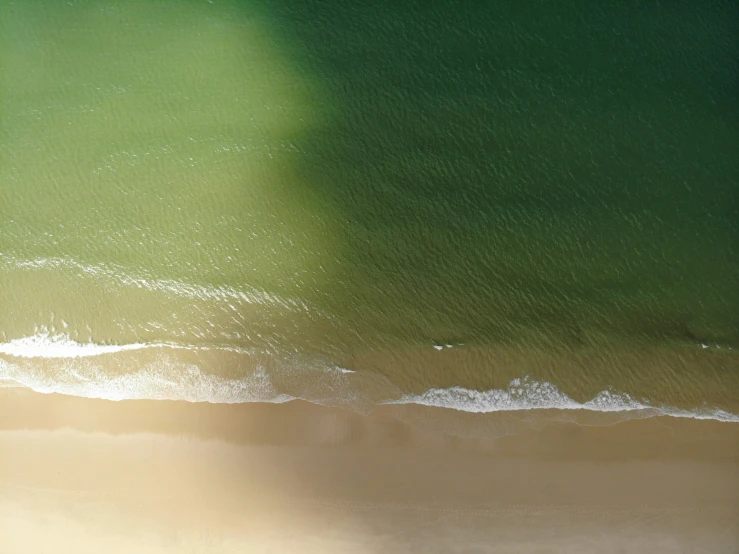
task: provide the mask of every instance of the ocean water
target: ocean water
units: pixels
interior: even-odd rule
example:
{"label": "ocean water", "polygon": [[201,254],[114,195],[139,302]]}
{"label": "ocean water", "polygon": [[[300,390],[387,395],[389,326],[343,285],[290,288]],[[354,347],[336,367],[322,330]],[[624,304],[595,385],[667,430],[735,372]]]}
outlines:
{"label": "ocean water", "polygon": [[219,402],[284,401],[295,398],[365,410],[382,403],[418,403],[470,411],[561,409],[735,419],[739,413],[739,146],[736,43],[739,9],[733,2],[490,2],[120,1],[0,2],[0,384],[100,398],[145,398]]}

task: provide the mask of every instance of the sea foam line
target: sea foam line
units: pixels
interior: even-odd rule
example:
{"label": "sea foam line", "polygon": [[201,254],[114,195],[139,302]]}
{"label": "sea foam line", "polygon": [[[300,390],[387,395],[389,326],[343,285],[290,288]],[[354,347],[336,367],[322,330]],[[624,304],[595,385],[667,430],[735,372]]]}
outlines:
{"label": "sea foam line", "polygon": [[111,376],[95,365],[75,366],[73,360],[65,360],[53,378],[46,373],[10,363],[0,359],[0,380],[10,381],[44,394],[56,393],[86,398],[118,401],[123,400],[174,400],[179,401],[221,403],[225,404],[258,402],[281,403],[293,400],[292,396],[281,393],[275,389],[266,370],[260,365],[250,374],[240,379],[230,379],[202,372],[196,365],[162,360],[147,364],[132,373]]}
{"label": "sea foam line", "polygon": [[31,336],[15,339],[5,343],[0,343],[0,353],[11,356],[27,358],[75,358],[88,357],[131,350],[137,350],[149,347],[164,345],[137,343],[118,345],[111,345],[91,343],[79,343],[64,335],[52,335],[48,333],[39,333]]}
{"label": "sea foam line", "polygon": [[108,354],[146,349],[154,349],[158,348],[190,350],[216,350],[251,354],[251,351],[237,347],[217,345],[188,345],[165,342],[114,344],[103,344],[91,342],[83,343],[77,341],[64,334],[53,334],[44,329],[33,335],[15,339],[0,344],[0,354],[21,358],[69,359],[93,357]]}
{"label": "sea foam line", "polygon": [[[260,367],[251,375],[243,379],[229,379],[203,373],[197,366],[162,359],[130,374],[113,376],[107,374],[100,368],[74,359],[98,356],[148,348],[227,350],[250,354],[248,351],[223,346],[190,346],[162,343],[138,343],[115,345],[76,342],[66,335],[53,335],[46,331],[0,344],[0,353],[11,357],[56,359],[61,365],[52,377],[24,363],[22,367],[0,359],[0,378],[20,383],[38,392],[68,394],[77,396],[115,400],[131,399],[176,400],[219,403],[264,402],[283,402],[297,398],[318,403],[337,401],[342,404],[353,404],[346,398],[315,399],[282,394],[275,390],[265,369]],[[474,413],[527,410],[584,410],[596,412],[641,412],[648,416],[662,415],[698,419],[710,419],[727,422],[739,422],[739,415],[715,408],[704,408],[689,410],[668,406],[655,406],[645,400],[639,401],[626,393],[602,391],[589,401],[578,402],[559,390],[554,384],[525,378],[510,381],[507,388],[481,391],[458,387],[430,389],[420,394],[406,394],[379,404],[415,404]],[[330,364],[321,367],[327,373],[347,377],[355,372]],[[361,390],[345,390],[352,397],[361,398]]]}
{"label": "sea foam line", "polygon": [[698,419],[710,419],[727,422],[739,422],[739,416],[717,408],[711,408],[688,410],[667,406],[654,406],[645,401],[638,401],[628,394],[609,391],[602,391],[589,401],[578,402],[562,392],[552,383],[535,381],[526,377],[522,379],[513,379],[506,389],[494,389],[482,391],[458,387],[443,389],[431,389],[421,394],[407,394],[398,399],[385,401],[384,404],[415,404],[474,413],[489,413],[501,411],[536,410],[552,409],[559,410],[585,410],[597,412],[621,412],[640,411],[649,412],[649,415],[662,415]]}

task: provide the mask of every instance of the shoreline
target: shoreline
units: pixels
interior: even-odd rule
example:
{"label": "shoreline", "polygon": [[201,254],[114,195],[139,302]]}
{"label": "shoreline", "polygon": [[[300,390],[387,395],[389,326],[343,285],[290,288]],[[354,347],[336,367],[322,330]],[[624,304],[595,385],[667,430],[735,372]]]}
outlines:
{"label": "shoreline", "polygon": [[[193,348],[168,345],[133,346],[87,345],[68,340],[24,343],[24,356],[0,353],[0,383],[17,382],[35,391],[114,400],[141,399],[223,403],[280,402],[297,399],[330,406],[343,406],[366,414],[384,404],[421,405],[450,408],[466,412],[553,411],[582,412],[566,417],[592,421],[597,418],[611,424],[625,419],[667,416],[739,422],[739,399],[731,393],[739,384],[739,357],[731,349],[714,350],[683,346],[672,349],[661,347],[627,349],[625,345],[556,350],[504,347],[407,348],[396,351],[369,351],[333,356],[295,353],[285,357],[275,354],[214,348]],[[114,353],[99,349],[118,348]]]}
{"label": "shoreline", "polygon": [[114,401],[35,392],[25,388],[0,388],[0,432],[69,432],[110,436],[160,435],[197,440],[214,440],[237,445],[325,446],[346,447],[408,444],[414,446],[443,445],[470,451],[495,452],[501,455],[538,455],[546,452],[547,456],[625,459],[671,458],[739,462],[739,425],[732,422],[656,416],[604,423],[596,417],[592,420],[569,418],[568,410],[523,410],[510,412],[476,413],[418,405],[380,405],[366,415],[345,408],[324,406],[300,400],[277,403],[216,404],[161,400],[130,400]]}
{"label": "shoreline", "polygon": [[514,429],[508,420],[510,434],[497,438],[448,432],[503,425],[499,418],[417,406],[384,406],[367,415],[305,403],[224,405],[163,401],[107,401],[39,394],[23,389],[4,389],[0,396],[0,525],[4,530],[0,545],[12,551],[41,552],[61,543],[78,552],[111,551],[166,552],[170,549],[202,552],[276,551],[337,552],[511,552],[541,552],[544,547],[572,551],[628,551],[679,552],[682,544],[717,552],[730,551],[739,544],[739,494],[739,424],[654,417],[607,426],[585,426],[570,422]]}

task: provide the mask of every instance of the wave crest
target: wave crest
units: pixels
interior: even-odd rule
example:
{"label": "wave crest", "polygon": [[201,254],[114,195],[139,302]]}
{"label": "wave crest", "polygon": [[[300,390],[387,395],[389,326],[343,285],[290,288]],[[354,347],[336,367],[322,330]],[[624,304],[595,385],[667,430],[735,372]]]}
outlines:
{"label": "wave crest", "polygon": [[[346,369],[326,360],[301,358],[281,360],[267,354],[217,346],[203,347],[157,343],[138,343],[118,345],[76,342],[66,335],[53,335],[44,330],[39,333],[0,344],[0,354],[11,358],[0,360],[0,382],[14,382],[44,393],[57,393],[112,400],[141,399],[220,403],[283,402],[294,399],[364,411],[383,404],[416,404],[473,413],[483,413],[526,410],[584,410],[592,412],[630,412],[641,417],[666,416],[739,422],[739,416],[717,408],[684,409],[668,406],[655,405],[644,399],[638,400],[626,393],[609,390],[602,391],[588,401],[578,402],[549,382],[536,381],[527,377],[515,379],[504,389],[474,390],[461,387],[433,388],[420,394],[404,394],[393,385],[369,373]],[[239,376],[223,377],[225,367],[237,368]],[[105,356],[105,362],[97,360],[96,356]]]}
{"label": "wave crest", "polygon": [[31,358],[72,358],[89,357],[156,346],[139,343],[120,345],[113,345],[90,343],[80,343],[62,334],[53,335],[46,330],[31,336],[15,339],[5,343],[0,343],[0,353],[16,357]]}
{"label": "wave crest", "polygon": [[421,394],[407,394],[398,399],[384,402],[386,404],[416,404],[474,413],[489,413],[503,411],[532,410],[586,410],[596,412],[626,412],[641,411],[647,416],[651,415],[656,416],[662,415],[700,419],[712,419],[728,422],[739,422],[739,416],[716,408],[686,410],[668,406],[654,406],[645,401],[639,402],[627,393],[618,393],[608,390],[602,391],[589,401],[578,402],[562,392],[553,383],[536,381],[525,377],[521,379],[513,379],[506,389],[494,389],[482,391],[458,387],[442,389],[431,389]]}

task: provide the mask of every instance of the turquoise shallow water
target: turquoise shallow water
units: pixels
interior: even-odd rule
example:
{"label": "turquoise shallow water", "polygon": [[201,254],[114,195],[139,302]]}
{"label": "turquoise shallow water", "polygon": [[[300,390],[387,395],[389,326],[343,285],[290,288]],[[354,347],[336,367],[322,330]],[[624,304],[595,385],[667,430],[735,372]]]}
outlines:
{"label": "turquoise shallow water", "polygon": [[[279,395],[384,400],[434,389],[503,390],[518,377],[552,384],[581,404],[610,389],[658,405],[732,409],[739,400],[739,278],[735,93],[737,10],[732,4],[680,2],[485,4],[428,3],[124,2],[90,0],[71,4],[3,2],[0,6],[0,318],[4,378],[52,388],[88,382],[85,395],[106,394],[104,382],[153,367],[145,382],[178,381],[178,391],[153,395],[185,397],[190,370],[268,392],[226,397],[237,400]],[[168,344],[165,364],[160,348],[109,352],[100,347]],[[124,381],[113,396],[141,395],[141,386]],[[74,343],[104,356],[76,357]],[[367,382],[341,385],[352,375]]]}

